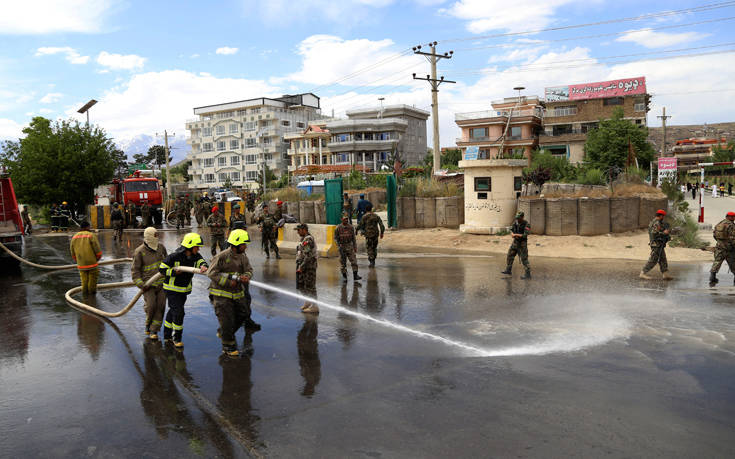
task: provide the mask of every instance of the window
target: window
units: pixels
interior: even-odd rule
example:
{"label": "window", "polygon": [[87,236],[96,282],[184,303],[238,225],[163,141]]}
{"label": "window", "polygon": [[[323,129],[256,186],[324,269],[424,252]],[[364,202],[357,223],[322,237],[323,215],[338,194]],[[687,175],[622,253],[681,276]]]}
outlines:
{"label": "window", "polygon": [[257,180],[257,176],[258,172],[256,171],[246,171],[246,181],[253,181]]}
{"label": "window", "polygon": [[209,152],[213,151],[213,144],[211,143],[204,143],[203,146],[203,151],[205,152]]}
{"label": "window", "polygon": [[298,128],[304,128],[305,126],[306,125],[302,122],[297,122],[296,124]]}
{"label": "window", "polygon": [[363,136],[363,140],[373,140],[373,133],[364,133]]}
{"label": "window", "polygon": [[231,181],[234,182],[239,182],[240,180],[240,172],[232,172],[230,175]]}
{"label": "window", "polygon": [[549,114],[549,116],[556,117],[577,115],[577,107],[573,105],[571,106],[560,106],[553,109]]}
{"label": "window", "polygon": [[256,139],[252,138],[247,138],[249,139],[245,139],[245,146],[248,147],[255,147],[256,145]]}
{"label": "window", "polygon": [[290,121],[286,120],[282,120],[281,123],[281,125],[286,127],[290,126]]}
{"label": "window", "polygon": [[218,158],[218,166],[222,167],[227,165],[227,158],[223,156]]}
{"label": "window", "polygon": [[272,154],[264,154],[265,161],[272,161],[273,157]]}
{"label": "window", "polygon": [[336,142],[347,142],[351,140],[349,134],[340,134],[335,137],[336,138]]}
{"label": "window", "polygon": [[216,126],[216,134],[219,135],[224,135],[225,133],[225,126],[223,125],[220,125]]}
{"label": "window", "polygon": [[212,158],[205,158],[204,161],[204,167],[212,167],[214,164],[214,159]]}
{"label": "window", "polygon": [[609,98],[603,99],[603,104],[604,106],[623,105],[624,101],[623,97],[612,97],[614,98]]}
{"label": "window", "polygon": [[234,123],[233,123],[229,125],[229,132],[230,134],[234,134],[238,133],[239,129],[238,124]]}
{"label": "window", "polygon": [[514,177],[514,191],[522,191],[522,177],[518,176],[516,177]]}
{"label": "window", "polygon": [[228,179],[228,174],[226,173],[219,173],[219,181],[224,182],[226,182]]}
{"label": "window", "polygon": [[522,130],[520,126],[514,126],[516,127],[511,127],[511,131],[510,140],[518,140],[522,138]]}
{"label": "window", "polygon": [[478,159],[490,159],[489,149],[479,149],[478,154]]}
{"label": "window", "polygon": [[645,104],[644,102],[634,103],[634,111],[636,111],[640,112],[645,111]]}
{"label": "window", "polygon": [[488,128],[474,128],[470,129],[470,136],[472,139],[476,139],[487,138],[488,136]]}
{"label": "window", "polygon": [[238,156],[231,156],[230,159],[230,165],[233,166],[239,166],[240,164],[240,157]]}
{"label": "window", "polygon": [[205,127],[204,129],[203,127],[202,134],[203,136],[208,137],[212,135],[212,131],[211,127]]}
{"label": "window", "polygon": [[215,177],[214,174],[209,173],[204,175],[204,179],[206,183],[212,183],[215,181]]}
{"label": "window", "polygon": [[231,140],[230,143],[230,148],[231,150],[235,150],[239,149],[239,140]]}
{"label": "window", "polygon": [[272,143],[271,139],[268,137],[263,137],[262,136],[261,141],[264,145],[268,145]]}
{"label": "window", "polygon": [[242,128],[246,131],[252,131],[256,129],[256,123],[252,121],[250,122],[248,122],[244,123],[244,128]]}
{"label": "window", "polygon": [[224,141],[218,141],[217,144],[217,151],[222,151],[226,150],[226,142]]}
{"label": "window", "polygon": [[250,155],[246,155],[245,159],[245,163],[248,164],[255,164],[257,160],[257,155],[251,154]]}
{"label": "window", "polygon": [[250,113],[257,114],[261,112],[261,108],[259,107],[258,108],[254,108],[250,111],[252,112]]}
{"label": "window", "polygon": [[558,136],[566,134],[570,134],[574,132],[573,127],[570,123],[565,125],[557,125],[553,126],[553,130],[552,131],[554,136]]}
{"label": "window", "polygon": [[474,182],[474,190],[477,192],[491,192],[491,177],[475,177]]}
{"label": "window", "polygon": [[158,190],[158,181],[152,180],[146,180],[144,181],[130,181],[125,183],[125,192],[138,192],[151,191]]}
{"label": "window", "polygon": [[348,163],[349,161],[349,154],[347,153],[336,154],[336,163]]}

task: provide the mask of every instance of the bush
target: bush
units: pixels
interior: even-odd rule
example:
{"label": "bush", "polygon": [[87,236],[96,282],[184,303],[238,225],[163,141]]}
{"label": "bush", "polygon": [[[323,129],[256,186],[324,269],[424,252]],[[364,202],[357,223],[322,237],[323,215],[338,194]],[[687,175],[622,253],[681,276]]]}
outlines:
{"label": "bush", "polygon": [[416,178],[405,181],[403,186],[399,192],[399,197],[445,197],[462,196],[463,192],[457,184],[452,182],[441,182],[432,179]]}
{"label": "bush", "polygon": [[367,177],[367,187],[373,187],[386,188],[386,177],[392,174],[377,173],[375,174],[369,174]]}
{"label": "bush", "polygon": [[295,187],[288,187],[269,191],[262,197],[266,201],[274,200],[291,201],[298,201],[306,199],[304,192]]}
{"label": "bush", "polygon": [[565,158],[561,157],[557,157],[549,153],[543,152],[538,152],[533,154],[532,159],[530,170],[536,170],[540,168],[544,169],[548,169],[551,175],[550,180],[555,182],[572,181],[576,178],[576,168]]}
{"label": "bush", "polygon": [[590,168],[583,172],[585,173],[583,174],[578,181],[580,184],[587,185],[606,185],[606,177],[605,173],[601,170],[596,168]]}
{"label": "bush", "polygon": [[353,169],[350,174],[346,178],[346,184],[348,189],[359,190],[366,188],[367,184],[365,179],[360,171]]}

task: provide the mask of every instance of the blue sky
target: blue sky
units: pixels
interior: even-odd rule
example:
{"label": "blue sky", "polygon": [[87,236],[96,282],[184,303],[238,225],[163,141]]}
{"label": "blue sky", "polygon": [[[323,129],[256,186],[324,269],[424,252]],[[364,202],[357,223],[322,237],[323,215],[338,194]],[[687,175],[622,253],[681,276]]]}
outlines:
{"label": "blue sky", "polygon": [[[0,138],[16,138],[33,115],[68,118],[90,97],[99,100],[90,117],[120,141],[168,129],[181,135],[194,106],[311,90],[322,97],[323,112],[340,114],[351,108],[376,106],[378,97],[386,97],[386,104],[406,103],[430,110],[430,94],[427,83],[412,80],[411,73],[428,74],[427,61],[410,53],[411,46],[437,39],[440,51],[455,50],[454,58],[440,63],[440,74],[459,83],[440,87],[441,146],[453,145],[457,134],[453,113],[487,109],[492,100],[514,95],[513,86],[527,86],[525,93],[543,95],[543,87],[646,75],[649,92],[654,95],[649,125],[661,125],[656,117],[666,105],[672,124],[732,121],[731,109],[735,101],[735,54],[722,52],[735,49],[735,2],[696,1],[518,0],[511,2],[496,0],[302,0],[298,2],[245,0],[207,1],[28,0],[0,6]],[[642,16],[653,15],[642,19],[531,33],[526,32]]]}

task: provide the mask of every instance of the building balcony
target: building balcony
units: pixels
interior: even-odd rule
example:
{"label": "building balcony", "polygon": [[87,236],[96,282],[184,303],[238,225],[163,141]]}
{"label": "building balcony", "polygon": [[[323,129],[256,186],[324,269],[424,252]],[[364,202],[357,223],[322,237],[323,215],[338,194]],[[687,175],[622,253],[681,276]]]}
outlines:
{"label": "building balcony", "polygon": [[561,134],[552,135],[542,134],[539,137],[539,144],[543,145],[564,142],[577,142],[586,140],[586,133],[583,133],[579,132],[573,132]]}
{"label": "building balcony", "polygon": [[539,107],[533,109],[507,110],[508,109],[479,111],[475,112],[457,113],[455,115],[455,121],[469,121],[483,119],[503,118],[506,119],[509,115],[513,118],[532,117],[539,118],[543,118],[543,109]]}
{"label": "building balcony", "polygon": [[327,146],[330,152],[361,151],[369,151],[373,150],[382,151],[390,151],[399,140],[352,140],[354,141],[340,142],[329,142]]}
{"label": "building balcony", "polygon": [[[489,146],[498,146],[504,141],[496,137],[475,137],[470,139],[457,138],[455,143],[459,146],[464,146],[479,145],[481,144]],[[508,136],[504,142],[506,146],[517,145],[526,145],[535,143],[538,139],[538,138],[534,136],[529,137],[515,136]]]}

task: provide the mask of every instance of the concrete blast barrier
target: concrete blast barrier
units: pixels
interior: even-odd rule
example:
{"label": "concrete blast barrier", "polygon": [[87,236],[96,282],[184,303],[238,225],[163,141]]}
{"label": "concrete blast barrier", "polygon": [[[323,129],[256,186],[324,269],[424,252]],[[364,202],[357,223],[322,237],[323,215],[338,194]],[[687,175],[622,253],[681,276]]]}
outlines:
{"label": "concrete blast barrier", "polygon": [[668,212],[668,199],[665,197],[655,198],[641,197],[640,200],[638,223],[638,228],[647,228],[650,222],[654,217],[657,210],[661,209]]}
{"label": "concrete blast barrier", "polygon": [[315,223],[314,201],[299,201],[299,216],[300,214],[299,221],[302,223]]}
{"label": "concrete blast barrier", "polygon": [[640,197],[623,197],[621,198],[610,198],[610,214],[611,232],[616,233],[638,229],[638,221],[640,209]]}
{"label": "concrete blast barrier", "polygon": [[436,227],[436,211],[435,198],[425,198],[415,197],[416,221],[416,228],[432,228]]}
{"label": "concrete blast barrier", "polygon": [[566,235],[574,235],[578,234],[578,227],[577,223],[578,213],[578,204],[576,198],[554,198],[546,200],[546,208],[545,219],[546,223],[545,231],[547,235],[553,235],[557,236]]}
{"label": "concrete blast barrier", "polygon": [[610,202],[609,198],[592,198],[584,197],[579,199],[578,204],[578,229],[579,235],[588,236],[606,234],[610,231]]}
{"label": "concrete blast barrier", "polygon": [[[328,257],[335,257],[339,253],[337,245],[334,239],[334,231],[336,227],[334,225],[318,224],[309,224],[309,232],[314,238],[317,246],[318,256],[323,258]],[[297,224],[286,223],[279,231],[277,245],[282,252],[292,254],[296,254],[296,248],[300,242],[300,237],[295,229]]]}
{"label": "concrete blast barrier", "polygon": [[314,201],[314,205],[315,223],[318,224],[326,224],[326,209],[324,201]]}
{"label": "concrete blast barrier", "polygon": [[379,204],[384,204],[386,201],[386,190],[375,190],[367,193],[366,198],[375,206]]}
{"label": "concrete blast barrier", "polygon": [[436,209],[436,225],[440,227],[451,228],[458,228],[460,224],[459,215],[459,211],[460,199],[457,197],[437,197],[435,201]]}
{"label": "concrete blast barrier", "polygon": [[292,216],[298,220],[300,219],[299,201],[288,201],[286,202],[285,202],[283,207],[284,207],[286,213]]}
{"label": "concrete blast barrier", "polygon": [[416,216],[415,197],[398,197],[399,221],[399,228],[404,229],[416,228]]}
{"label": "concrete blast barrier", "polygon": [[527,199],[519,199],[518,210],[524,212],[525,218],[531,225],[531,234],[538,234],[540,235],[545,233],[546,217],[546,206],[544,198],[529,198]]}

